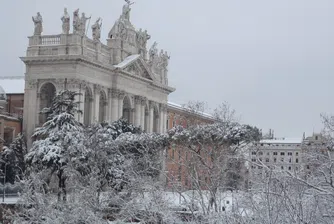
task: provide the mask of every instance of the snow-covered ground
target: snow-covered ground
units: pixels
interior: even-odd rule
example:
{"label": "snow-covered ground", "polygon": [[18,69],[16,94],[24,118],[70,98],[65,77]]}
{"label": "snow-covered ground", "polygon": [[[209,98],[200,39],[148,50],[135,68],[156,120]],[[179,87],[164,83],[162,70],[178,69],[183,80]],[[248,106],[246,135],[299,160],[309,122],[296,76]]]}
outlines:
{"label": "snow-covered ground", "polygon": [[19,197],[5,197],[4,203],[2,197],[1,196],[0,200],[0,204],[16,204],[19,199]]}

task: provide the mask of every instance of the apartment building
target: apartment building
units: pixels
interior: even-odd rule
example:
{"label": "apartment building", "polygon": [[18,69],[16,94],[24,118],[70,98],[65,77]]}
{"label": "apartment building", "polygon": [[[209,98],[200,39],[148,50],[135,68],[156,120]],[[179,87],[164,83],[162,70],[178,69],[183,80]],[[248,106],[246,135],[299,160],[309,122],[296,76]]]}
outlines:
{"label": "apartment building", "polygon": [[285,171],[297,171],[301,168],[302,160],[302,150],[303,138],[290,139],[286,138],[279,139],[274,139],[262,140],[251,148],[250,153],[250,165],[251,175],[258,174],[263,174],[262,170],[264,166],[273,169]]}

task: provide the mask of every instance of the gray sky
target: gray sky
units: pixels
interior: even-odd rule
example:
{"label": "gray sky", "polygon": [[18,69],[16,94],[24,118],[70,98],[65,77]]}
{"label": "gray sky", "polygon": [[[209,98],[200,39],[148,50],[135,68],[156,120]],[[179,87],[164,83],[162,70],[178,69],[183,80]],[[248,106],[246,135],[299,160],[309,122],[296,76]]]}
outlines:
{"label": "gray sky", "polygon": [[[224,101],[228,101],[241,117],[243,122],[250,123],[266,130],[273,127],[277,136],[300,137],[304,131],[308,134],[321,129],[320,113],[324,112],[331,113],[334,109],[334,88],[334,43],[334,0],[183,0],[138,0],[132,8],[131,20],[137,29],[147,29],[152,38],[149,45],[154,41],[158,41],[158,47],[169,51],[171,55],[169,74],[169,84],[177,88],[176,92],[170,95],[170,101],[181,104],[191,100],[206,101],[211,109]],[[59,0],[55,1],[45,0],[9,0],[2,3],[0,10],[2,17],[2,27],[3,33],[0,37],[0,63],[3,75],[22,75],[25,67],[18,57],[24,55],[28,41],[27,37],[33,33],[33,24],[30,17],[40,11],[44,20],[44,34],[57,34],[61,32],[61,20],[64,5],[68,8],[70,16],[77,7],[88,16],[92,14],[94,22],[97,17],[103,17],[102,39],[105,40],[109,31],[120,14],[124,0]]]}

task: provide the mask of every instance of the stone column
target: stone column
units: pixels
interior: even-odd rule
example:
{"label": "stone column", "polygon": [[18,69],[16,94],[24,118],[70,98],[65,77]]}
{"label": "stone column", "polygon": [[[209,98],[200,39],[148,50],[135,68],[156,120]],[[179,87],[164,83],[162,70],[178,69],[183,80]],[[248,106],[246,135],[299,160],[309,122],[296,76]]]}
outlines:
{"label": "stone column", "polygon": [[110,96],[111,104],[109,105],[111,117],[110,121],[117,121],[119,118],[118,112],[119,98],[119,91],[115,89],[110,89],[111,94]]}
{"label": "stone column", "polygon": [[165,129],[164,133],[166,133],[167,132],[169,127],[168,126],[167,122],[168,118],[168,114],[167,107],[166,105],[165,112],[165,120],[164,125],[165,123],[165,127],[164,131]]}
{"label": "stone column", "polygon": [[99,115],[100,99],[100,95],[101,87],[98,85],[94,85],[94,104],[93,102],[94,106],[94,109],[92,114],[93,116],[92,122],[95,123],[93,122],[98,122],[99,120]]}
{"label": "stone column", "polygon": [[37,107],[37,88],[38,81],[36,80],[26,80],[25,83],[24,105],[23,118],[23,131],[26,135],[27,137],[27,141],[28,149],[30,149],[32,145],[32,140],[30,137],[33,133],[36,123],[37,123],[35,119],[39,117],[35,114],[38,114],[38,111],[36,111]]}
{"label": "stone column", "polygon": [[137,126],[141,126],[141,102],[142,100],[140,96],[135,96],[135,125]]}
{"label": "stone column", "polygon": [[107,113],[106,120],[109,122],[113,121],[112,120],[112,102],[113,104],[112,99],[113,99],[112,96],[112,89],[108,89],[108,102]]}
{"label": "stone column", "polygon": [[146,98],[142,98],[141,103],[141,124],[142,130],[145,130],[145,112]]}
{"label": "stone column", "polygon": [[149,103],[149,128],[148,132],[151,133],[153,133],[154,117],[154,104],[151,100]]}
{"label": "stone column", "polygon": [[123,102],[125,94],[126,93],[120,92],[118,95],[118,118],[117,120],[121,118],[123,115]]}
{"label": "stone column", "polygon": [[135,122],[135,108],[131,108],[130,117],[131,117],[131,121],[130,121],[133,125]]}
{"label": "stone column", "polygon": [[41,94],[40,92],[37,92],[36,97],[35,112],[35,127],[39,126],[40,124],[40,116],[41,116],[40,112],[40,108]]}
{"label": "stone column", "polygon": [[78,105],[78,110],[81,110],[82,113],[79,113],[75,115],[75,117],[79,122],[84,123],[84,112],[85,94],[85,87],[86,83],[76,79],[70,79],[66,81],[66,87],[62,85],[65,81],[62,80],[58,82],[57,86],[57,90],[63,89],[65,88],[71,91],[73,91],[77,93],[78,95],[75,96],[75,102],[79,102]]}
{"label": "stone column", "polygon": [[164,127],[163,120],[164,115],[163,108],[163,104],[160,104],[160,108],[159,119],[159,133],[163,133],[163,125]]}

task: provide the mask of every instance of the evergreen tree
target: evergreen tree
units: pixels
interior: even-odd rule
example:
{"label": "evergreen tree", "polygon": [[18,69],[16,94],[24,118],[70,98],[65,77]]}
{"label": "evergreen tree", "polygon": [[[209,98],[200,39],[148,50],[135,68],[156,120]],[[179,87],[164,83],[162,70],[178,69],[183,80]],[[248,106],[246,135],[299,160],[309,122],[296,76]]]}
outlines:
{"label": "evergreen tree", "polygon": [[6,173],[5,174],[6,178],[6,182],[12,183],[13,184],[17,178],[21,179],[22,178],[25,171],[25,164],[24,157],[27,153],[27,148],[25,139],[23,135],[22,134],[18,134],[18,135],[10,145],[9,147],[4,147],[4,150],[1,152],[0,157],[2,162],[1,165],[1,170]]}
{"label": "evergreen tree", "polygon": [[83,144],[84,135],[83,130],[83,125],[75,119],[74,114],[82,112],[77,109],[78,102],[75,102],[75,98],[78,94],[69,90],[65,90],[57,94],[52,103],[51,107],[44,110],[43,112],[48,114],[48,119],[42,127],[36,129],[33,136],[36,140],[33,144],[32,148],[25,158],[31,172],[40,172],[46,170],[50,172],[45,183],[49,183],[53,174],[56,174],[58,178],[58,200],[66,200],[66,179],[76,173],[79,174],[83,174],[87,172],[86,162],[89,153],[85,148]]}

